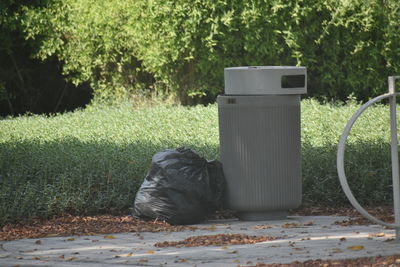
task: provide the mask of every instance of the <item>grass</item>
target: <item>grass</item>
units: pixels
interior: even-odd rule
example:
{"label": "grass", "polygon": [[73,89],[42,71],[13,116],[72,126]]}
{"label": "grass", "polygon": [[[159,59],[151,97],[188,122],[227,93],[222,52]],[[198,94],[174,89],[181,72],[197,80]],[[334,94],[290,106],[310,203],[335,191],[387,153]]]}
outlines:
{"label": "grass", "polygon": [[[163,149],[185,146],[192,148],[208,159],[218,158],[219,151],[217,106],[176,107],[161,105],[136,109],[127,104],[116,107],[90,107],[86,109],[60,115],[48,116],[25,116],[0,119],[0,224],[28,219],[35,217],[45,217],[67,213],[80,214],[119,213],[127,213],[133,202],[136,191],[140,185],[150,165],[152,155]],[[347,202],[339,184],[336,172],[336,148],[339,137],[347,121],[360,105],[351,102],[344,106],[333,104],[321,104],[314,100],[302,100],[302,149],[304,202],[340,205]],[[388,108],[383,105],[378,105],[366,112],[355,126],[349,139],[346,157],[346,171],[355,194],[361,203],[368,204],[390,203],[391,199],[389,124]]]}

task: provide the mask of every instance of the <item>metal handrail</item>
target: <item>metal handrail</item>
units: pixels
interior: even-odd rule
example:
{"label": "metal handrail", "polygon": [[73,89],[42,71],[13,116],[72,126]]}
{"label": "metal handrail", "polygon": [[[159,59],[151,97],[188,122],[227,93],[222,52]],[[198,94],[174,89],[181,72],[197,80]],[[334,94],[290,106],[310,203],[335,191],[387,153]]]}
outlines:
{"label": "metal handrail", "polygon": [[[340,183],[347,197],[352,205],[365,217],[374,222],[390,228],[396,228],[396,241],[400,243],[400,187],[399,172],[398,149],[397,131],[396,110],[396,96],[399,96],[400,94],[395,92],[395,80],[400,79],[400,76],[391,76],[388,78],[389,84],[389,91],[388,93],[374,98],[363,105],[360,108],[350,119],[347,124],[339,141],[337,156],[337,169]],[[348,184],[344,169],[344,157],[346,141],[353,125],[360,115],[369,107],[375,103],[387,98],[390,98],[390,109],[391,131],[391,152],[392,168],[393,190],[394,209],[395,217],[395,223],[393,224],[387,223],[376,218],[366,211],[358,202],[354,196]]]}

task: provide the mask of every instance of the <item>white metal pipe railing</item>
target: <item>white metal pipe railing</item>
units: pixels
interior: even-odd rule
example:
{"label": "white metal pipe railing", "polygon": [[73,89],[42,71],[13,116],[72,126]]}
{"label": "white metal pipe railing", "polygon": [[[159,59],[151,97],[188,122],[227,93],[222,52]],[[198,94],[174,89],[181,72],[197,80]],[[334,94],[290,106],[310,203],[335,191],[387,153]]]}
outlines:
{"label": "white metal pipe railing", "polygon": [[[396,229],[396,241],[400,243],[400,187],[399,172],[398,149],[396,110],[396,96],[400,95],[400,93],[395,93],[395,81],[400,78],[400,76],[391,76],[388,78],[389,86],[389,91],[387,94],[381,95],[369,101],[360,107],[360,108],[350,119],[347,124],[339,141],[337,156],[337,167],[339,179],[342,187],[351,204],[364,216],[370,220],[381,225]],[[387,98],[389,98],[390,104],[391,147],[392,172],[393,186],[393,197],[394,205],[395,223],[393,224],[387,223],[376,218],[366,211],[358,202],[354,196],[348,184],[344,169],[344,157],[346,141],[353,125],[360,115],[369,107],[375,103]]]}

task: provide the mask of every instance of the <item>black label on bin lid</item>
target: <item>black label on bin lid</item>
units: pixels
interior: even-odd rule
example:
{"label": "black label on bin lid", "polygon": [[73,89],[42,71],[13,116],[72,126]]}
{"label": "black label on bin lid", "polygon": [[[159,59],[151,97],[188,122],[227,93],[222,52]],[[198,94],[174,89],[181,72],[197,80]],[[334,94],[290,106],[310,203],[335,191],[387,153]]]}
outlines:
{"label": "black label on bin lid", "polygon": [[284,88],[298,88],[305,87],[305,75],[285,75],[281,77],[281,87]]}

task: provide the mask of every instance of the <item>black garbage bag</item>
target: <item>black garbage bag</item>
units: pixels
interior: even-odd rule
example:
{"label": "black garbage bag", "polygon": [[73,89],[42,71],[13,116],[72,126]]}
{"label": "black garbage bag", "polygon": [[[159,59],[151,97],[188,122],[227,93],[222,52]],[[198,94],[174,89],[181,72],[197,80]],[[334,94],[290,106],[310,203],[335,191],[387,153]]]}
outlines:
{"label": "black garbage bag", "polygon": [[221,207],[222,205],[225,182],[221,163],[217,160],[209,161],[201,157],[192,150],[184,148],[170,149],[159,152],[153,156],[150,170],[146,176],[143,183],[137,193],[132,211],[132,215],[137,218],[146,219],[157,219],[166,221],[172,224],[190,224],[199,222],[205,219],[205,217]]}

